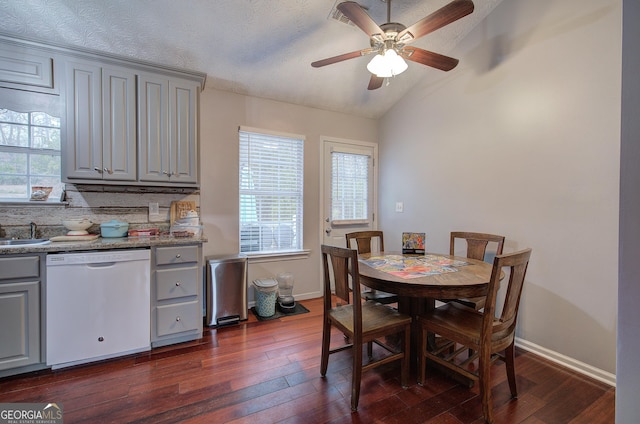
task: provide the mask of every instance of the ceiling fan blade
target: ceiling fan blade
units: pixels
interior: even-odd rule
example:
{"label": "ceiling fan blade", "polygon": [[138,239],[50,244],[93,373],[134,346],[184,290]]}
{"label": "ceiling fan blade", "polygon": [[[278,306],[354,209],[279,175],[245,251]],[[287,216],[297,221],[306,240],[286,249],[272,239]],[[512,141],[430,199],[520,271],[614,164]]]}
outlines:
{"label": "ceiling fan blade", "polygon": [[399,33],[397,37],[398,42],[409,43],[420,37],[432,32],[453,22],[473,12],[474,8],[474,3],[470,0],[454,0],[438,10],[412,25]]}
{"label": "ceiling fan blade", "polygon": [[371,37],[375,34],[384,34],[384,32],[356,1],[346,1],[341,3],[337,7],[337,9],[344,14],[347,18]]}
{"label": "ceiling fan blade", "polygon": [[429,51],[418,48],[417,47],[407,46],[402,49],[401,56],[408,60],[445,71],[449,71],[456,67],[459,61],[458,59],[453,58]]}
{"label": "ceiling fan blade", "polygon": [[377,89],[381,87],[384,81],[384,77],[378,77],[377,75],[373,74],[372,73],[368,87],[368,90],[373,90]]}
{"label": "ceiling fan blade", "polygon": [[355,58],[373,53],[376,50],[370,48],[360,50],[343,54],[336,56],[320,60],[312,62],[311,66],[316,68],[340,62],[346,60]]}

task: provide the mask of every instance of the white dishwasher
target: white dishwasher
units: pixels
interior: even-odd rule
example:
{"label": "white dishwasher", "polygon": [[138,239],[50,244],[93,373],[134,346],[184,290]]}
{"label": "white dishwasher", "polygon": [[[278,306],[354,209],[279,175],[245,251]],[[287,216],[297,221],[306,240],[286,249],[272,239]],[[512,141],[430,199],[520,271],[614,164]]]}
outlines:
{"label": "white dishwasher", "polygon": [[150,350],[150,251],[145,249],[47,254],[46,307],[46,363],[54,369],[146,350]]}

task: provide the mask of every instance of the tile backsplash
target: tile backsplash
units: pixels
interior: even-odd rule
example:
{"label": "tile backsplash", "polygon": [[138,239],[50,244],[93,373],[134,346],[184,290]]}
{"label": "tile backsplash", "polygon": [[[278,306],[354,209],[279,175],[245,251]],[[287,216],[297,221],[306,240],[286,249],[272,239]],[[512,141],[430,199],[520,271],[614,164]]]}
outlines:
{"label": "tile backsplash", "polygon": [[[37,238],[47,238],[67,234],[61,221],[71,218],[89,218],[94,224],[88,232],[99,234],[101,223],[115,219],[129,223],[130,229],[155,227],[168,232],[170,223],[170,206],[172,201],[195,201],[198,209],[200,204],[200,193],[198,189],[126,186],[82,185],[66,184],[65,201],[61,203],[49,202],[38,204],[31,202],[23,204],[0,204],[0,238],[29,238],[30,222],[37,224]],[[149,203],[158,203],[160,221],[149,222]]]}

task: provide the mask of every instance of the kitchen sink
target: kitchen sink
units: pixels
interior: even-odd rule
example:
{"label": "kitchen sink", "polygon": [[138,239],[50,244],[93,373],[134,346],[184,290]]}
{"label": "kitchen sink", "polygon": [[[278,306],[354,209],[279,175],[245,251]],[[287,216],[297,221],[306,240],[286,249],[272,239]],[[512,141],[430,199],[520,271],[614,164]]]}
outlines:
{"label": "kitchen sink", "polygon": [[0,239],[0,248],[13,247],[25,247],[41,245],[45,245],[51,243],[51,241],[47,239]]}

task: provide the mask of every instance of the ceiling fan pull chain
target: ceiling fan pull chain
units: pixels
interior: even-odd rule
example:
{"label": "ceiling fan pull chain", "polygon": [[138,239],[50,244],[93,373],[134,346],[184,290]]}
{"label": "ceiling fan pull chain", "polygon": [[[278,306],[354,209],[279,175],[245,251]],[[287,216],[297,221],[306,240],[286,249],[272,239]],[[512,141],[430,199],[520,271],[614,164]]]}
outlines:
{"label": "ceiling fan pull chain", "polygon": [[387,5],[387,22],[391,22],[391,0],[384,0],[382,1],[386,1]]}

